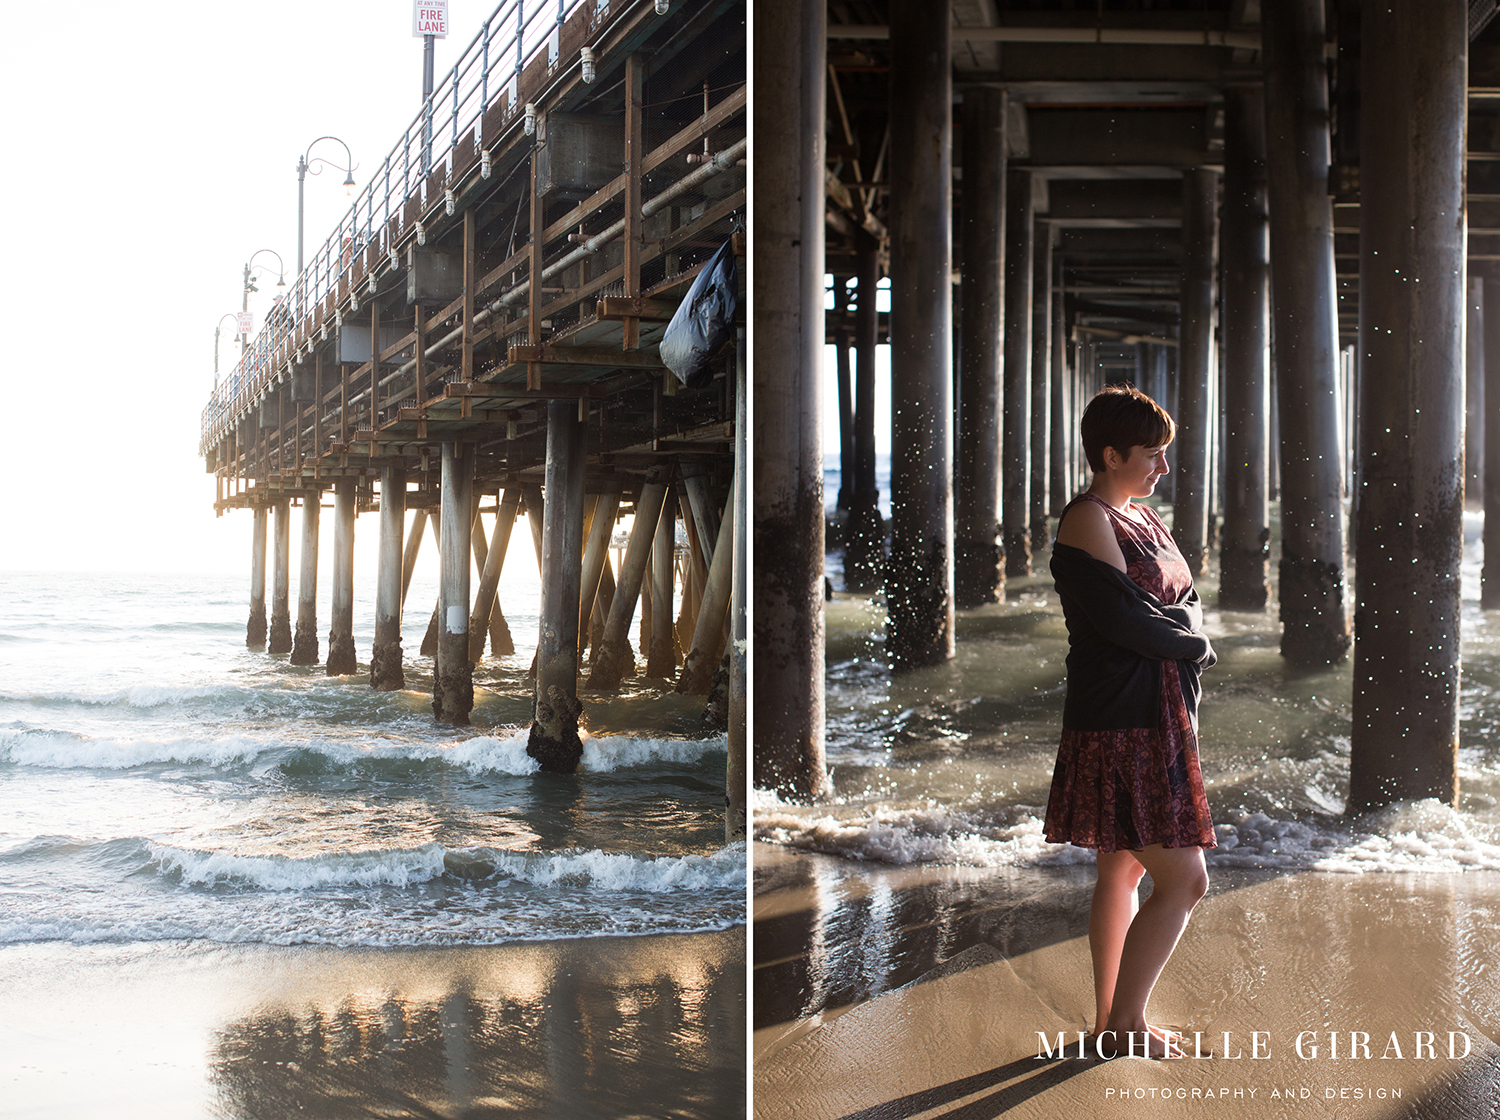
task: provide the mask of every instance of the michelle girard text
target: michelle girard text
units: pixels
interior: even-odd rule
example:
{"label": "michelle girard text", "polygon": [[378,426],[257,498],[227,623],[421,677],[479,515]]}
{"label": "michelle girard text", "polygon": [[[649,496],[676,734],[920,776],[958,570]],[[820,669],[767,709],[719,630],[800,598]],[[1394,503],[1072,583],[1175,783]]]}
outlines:
{"label": "michelle girard text", "polygon": [[[1465,1031],[1419,1031],[1382,1033],[1359,1030],[1333,1031],[1304,1030],[1279,1042],[1299,1060],[1460,1060],[1469,1056],[1473,1044]],[[1247,1035],[1226,1031],[1217,1036],[1197,1032],[1180,1037],[1181,1055],[1163,1059],[1271,1060],[1278,1044],[1269,1031],[1251,1031]],[[1124,1037],[1114,1038],[1115,1032],[1103,1032],[1101,1037],[1107,1056],[1097,1052],[1094,1038],[1079,1030],[1073,1040],[1064,1031],[1052,1036],[1038,1030],[1038,1061],[1065,1058],[1085,1059],[1147,1056],[1147,1035],[1130,1031]]]}

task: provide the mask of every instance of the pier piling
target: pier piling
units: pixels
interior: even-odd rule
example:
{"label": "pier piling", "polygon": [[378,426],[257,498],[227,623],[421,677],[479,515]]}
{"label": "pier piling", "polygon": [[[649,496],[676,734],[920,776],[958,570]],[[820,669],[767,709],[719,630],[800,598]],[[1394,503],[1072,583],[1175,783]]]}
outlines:
{"label": "pier piling", "polygon": [[541,614],[533,720],[526,750],[546,772],[573,773],[583,753],[577,723],[583,708],[577,697],[578,647],[582,547],[583,541],[585,429],[574,401],[550,401],[547,411],[547,432]]}
{"label": "pier piling", "polygon": [[1035,222],[1034,195],[1035,176],[1031,171],[1012,169],[1008,173],[1006,205],[1003,444],[1002,456],[1003,542],[1007,577],[1023,577],[1031,575],[1030,516],[1030,488],[1031,382]]}
{"label": "pier piling", "polygon": [[1389,0],[1362,9],[1363,120],[1380,126],[1361,129],[1360,348],[1364,355],[1360,441],[1362,486],[1356,533],[1356,635],[1349,808],[1357,812],[1398,800],[1436,798],[1452,806],[1457,800],[1463,479],[1465,270],[1466,6],[1456,0]]}
{"label": "pier piling", "polygon": [[617,587],[611,603],[603,637],[592,663],[587,685],[589,689],[612,690],[618,688],[620,681],[635,669],[634,655],[629,643],[629,625],[639,600],[647,559],[651,552],[668,489],[663,481],[648,480],[643,485],[635,504],[635,515]]}
{"label": "pier piling", "polygon": [[331,625],[326,672],[329,676],[351,675],[359,671],[353,636],[353,586],[354,536],[356,512],[356,490],[354,479],[343,479],[335,484],[333,582]]}
{"label": "pier piling", "polygon": [[266,594],[266,562],[268,510],[263,506],[257,506],[252,513],[254,518],[252,531],[250,607],[247,623],[246,646],[253,649],[259,649],[265,646],[267,637]]}
{"label": "pier piling", "polygon": [[[399,690],[405,685],[401,636],[404,593],[407,578],[402,545],[406,507],[406,470],[398,466],[386,466],[382,471],[381,484],[375,632],[370,667],[371,687],[379,691]],[[419,510],[414,522],[411,550],[413,566],[426,515]]]}
{"label": "pier piling", "polygon": [[441,577],[439,633],[434,678],[433,709],[438,721],[467,726],[473,705],[472,665],[469,660],[468,625],[469,621],[473,471],[473,455],[471,445],[455,442],[443,442],[441,466]]}
{"label": "pier piling", "polygon": [[654,539],[651,569],[651,636],[647,652],[646,675],[653,678],[672,678],[675,674],[678,660],[675,645],[675,630],[672,613],[674,595],[676,504],[674,499],[664,503]]}
{"label": "pier piling", "polygon": [[267,652],[271,654],[289,653],[293,647],[290,619],[290,591],[289,568],[290,538],[290,508],[288,499],[281,498],[274,501],[272,507],[273,529],[272,586],[271,621]]}
{"label": "pier piling", "polygon": [[1001,506],[1000,469],[1005,240],[1004,236],[1007,96],[1004,90],[980,87],[964,91],[962,110],[963,179],[961,216],[963,305],[960,326],[960,387],[957,432],[958,481],[955,508],[955,602],[958,607],[974,607],[1003,597],[1005,572],[1000,521]]}
{"label": "pier piling", "polygon": [[298,607],[295,637],[289,660],[294,665],[314,665],[318,663],[320,652],[316,616],[319,536],[321,505],[321,489],[306,491],[303,498],[303,530],[299,563]]}
{"label": "pier piling", "polygon": [[1213,343],[1214,329],[1218,172],[1205,168],[1190,168],[1183,172],[1183,258],[1178,356],[1177,461],[1173,508],[1173,536],[1194,578],[1201,576],[1207,563],[1210,479],[1211,383],[1216,377]]}

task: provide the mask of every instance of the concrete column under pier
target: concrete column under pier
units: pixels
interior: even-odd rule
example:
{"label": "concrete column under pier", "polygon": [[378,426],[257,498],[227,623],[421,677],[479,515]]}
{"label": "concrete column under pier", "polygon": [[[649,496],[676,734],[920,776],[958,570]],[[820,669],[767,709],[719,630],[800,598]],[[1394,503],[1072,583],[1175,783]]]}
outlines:
{"label": "concrete column under pier", "polygon": [[521,496],[519,487],[509,486],[497,504],[496,521],[482,570],[469,627],[469,661],[477,663],[483,655],[486,634],[490,635],[492,653],[498,656],[513,651],[513,644],[509,650],[502,649],[509,639],[508,625],[504,630],[504,640],[496,640],[497,629],[491,625],[498,618],[503,627],[503,616],[498,616],[498,586],[510,538],[519,509]]}
{"label": "concrete column under pier", "polygon": [[468,625],[469,621],[472,517],[473,452],[470,444],[447,442],[442,444],[441,477],[441,575],[439,631],[434,678],[433,711],[439,722],[467,725],[473,705],[472,665],[469,659]]}
{"label": "concrete column under pier", "polygon": [[[1481,607],[1488,610],[1500,608],[1500,418],[1485,427],[1483,459],[1485,506],[1483,534],[1484,560],[1482,575]],[[1483,322],[1488,325],[1484,338],[1484,387],[1485,399],[1500,405],[1500,273],[1490,273],[1483,287],[1484,311]]]}
{"label": "concrete column under pier", "polygon": [[1276,371],[1282,532],[1279,583],[1283,657],[1296,664],[1315,665],[1342,661],[1347,655],[1351,637],[1345,598],[1344,528],[1342,519],[1339,432],[1338,356],[1332,218],[1328,186],[1330,139],[1323,0],[1263,0],[1262,27],[1271,262],[1273,363]]}
{"label": "concrete column under pier", "polygon": [[1035,222],[1033,195],[1034,175],[1028,170],[1013,170],[1008,173],[1006,209],[1004,388],[1002,471],[1003,513],[1003,541],[1007,577],[1025,577],[1031,573],[1030,529],[1030,469],[1032,325],[1032,293]]}
{"label": "concrete column under pier", "polygon": [[566,399],[549,402],[545,475],[541,616],[533,722],[526,751],[547,772],[572,773],[583,755],[577,720],[583,708],[577,697],[578,647],[584,508],[585,425],[579,420],[577,403]]}
{"label": "concrete column under pier", "polygon": [[1201,576],[1207,563],[1209,520],[1211,380],[1217,376],[1213,353],[1214,281],[1218,172],[1203,167],[1183,171],[1183,264],[1181,284],[1179,340],[1179,382],[1176,418],[1178,426],[1176,480],[1173,507],[1173,537],[1194,578]]}
{"label": "concrete column under pier", "polygon": [[334,490],[334,508],[335,518],[331,626],[326,671],[328,676],[351,675],[358,671],[353,635],[353,573],[354,535],[356,512],[356,485],[354,479],[343,479],[336,483]]}
{"label": "concrete column under pier", "polygon": [[289,659],[293,665],[315,665],[319,660],[319,645],[316,612],[319,537],[321,505],[321,489],[307,492],[303,500],[303,531],[300,556],[298,607],[295,639]]}
{"label": "concrete column under pier", "polygon": [[1389,0],[1362,7],[1363,120],[1381,125],[1361,129],[1360,330],[1363,384],[1360,437],[1362,490],[1356,532],[1356,631],[1349,809],[1358,812],[1400,800],[1431,798],[1456,803],[1460,685],[1460,582],[1464,465],[1465,157],[1467,91],[1467,6],[1459,0]]}
{"label": "concrete column under pier", "polygon": [[[892,435],[892,540],[886,575],[886,648],[894,668],[935,665],[954,657],[954,514],[952,476],[952,151],[951,0],[892,0],[890,7],[890,196]],[[805,743],[815,734],[817,763],[801,776],[827,790],[822,761],[822,656],[811,675],[802,672],[818,692],[817,725],[801,731]],[[764,785],[761,743],[767,721],[761,714],[760,699],[780,689],[764,687],[757,676],[757,785]],[[762,596],[756,592],[757,666],[769,653],[759,639]],[[757,445],[755,460],[758,474],[764,456]],[[757,549],[756,576],[759,587],[762,573]],[[793,543],[782,539],[777,547],[787,550]],[[822,647],[821,611],[817,646]],[[757,347],[757,382],[761,352]]]}
{"label": "concrete column under pier", "polygon": [[733,526],[733,547],[731,559],[733,571],[729,628],[726,785],[726,839],[730,841],[745,838],[747,831],[747,767],[748,724],[747,667],[748,633],[746,604],[748,591],[748,510],[747,487],[748,457],[746,332],[742,325],[737,331],[735,386],[735,462],[731,492],[725,522]]}
{"label": "concrete column under pier", "polygon": [[259,649],[265,646],[267,637],[266,596],[266,561],[268,512],[266,506],[258,506],[253,510],[254,519],[252,533],[250,607],[247,625],[246,645],[250,648]]}
{"label": "concrete column under pier", "polygon": [[962,298],[957,449],[957,499],[955,504],[954,591],[956,605],[963,608],[998,601],[1004,594],[1004,554],[1000,537],[1000,469],[1005,238],[1004,238],[1007,92],[987,86],[965,90],[962,107],[963,185],[960,228],[962,243]]}
{"label": "concrete column under pier", "polygon": [[880,586],[884,566],[885,526],[879,507],[879,494],[876,479],[875,414],[875,357],[878,335],[878,311],[876,305],[879,275],[878,242],[864,231],[857,235],[856,263],[858,290],[855,325],[854,478],[849,515],[846,522],[845,587],[851,590],[867,590]]}
{"label": "concrete column under pier", "polygon": [[629,626],[638,602],[647,558],[650,554],[668,489],[665,483],[653,480],[644,483],[635,504],[635,515],[616,590],[610,606],[603,636],[592,663],[587,685],[589,689],[615,690],[626,675],[634,670],[634,660],[629,642]]}
{"label": "concrete column under pier", "polygon": [[272,654],[289,653],[293,645],[290,623],[289,564],[290,540],[290,509],[288,499],[282,498],[273,503],[273,541],[271,623],[267,651]]}
{"label": "concrete column under pier", "polygon": [[1051,348],[1051,284],[1053,227],[1050,222],[1038,219],[1034,228],[1032,303],[1032,351],[1030,377],[1030,427],[1029,546],[1033,553],[1048,548],[1049,467]]}
{"label": "concrete column under pier", "polygon": [[[755,378],[754,547],[756,668],[757,784],[796,796],[819,796],[828,790],[823,758],[824,604],[824,523],[821,427],[824,262],[827,9],[823,0],[766,0],[757,7],[753,59],[756,94],[751,113],[758,151],[751,170],[757,213],[752,276],[757,374]],[[622,599],[634,603],[631,562],[637,544],[633,532],[600,656],[614,658],[613,637]],[[649,484],[641,499],[654,489],[658,512],[664,486]],[[598,658],[591,683],[604,667]]]}
{"label": "concrete column under pier", "polygon": [[[371,687],[382,692],[404,688],[403,654],[401,644],[401,624],[403,609],[404,560],[402,539],[405,528],[406,496],[406,471],[403,467],[388,466],[382,469],[375,630],[370,671]],[[420,543],[420,524],[413,538],[414,545]]]}
{"label": "concrete column under pier", "polygon": [[651,606],[652,614],[651,637],[647,652],[647,676],[654,678],[670,678],[675,675],[677,659],[674,641],[675,633],[672,616],[674,584],[675,555],[676,501],[666,501],[659,519],[654,540],[651,570]]}
{"label": "concrete column under pier", "polygon": [[1265,138],[1262,91],[1257,87],[1233,87],[1225,94],[1225,167],[1222,211],[1221,250],[1223,298],[1225,485],[1219,606],[1226,610],[1263,611],[1267,606],[1270,547],[1268,449],[1269,442],[1268,309],[1268,273]]}

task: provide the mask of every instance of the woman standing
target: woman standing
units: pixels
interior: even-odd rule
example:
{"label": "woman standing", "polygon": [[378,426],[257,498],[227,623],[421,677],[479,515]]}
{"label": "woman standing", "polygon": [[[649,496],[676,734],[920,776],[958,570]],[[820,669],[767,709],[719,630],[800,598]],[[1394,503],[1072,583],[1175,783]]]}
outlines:
{"label": "woman standing", "polygon": [[[1164,451],[1176,432],[1174,422],[1159,405],[1132,387],[1108,387],[1087,405],[1080,430],[1094,482],[1062,512],[1051,564],[1069,633],[1064,724],[1045,822],[1045,838],[1097,850],[1097,876],[1089,919],[1096,1002],[1095,1045],[1101,1058],[1131,1053],[1156,1057],[1179,1056],[1173,1034],[1149,1025],[1145,1011],[1152,989],[1208,883],[1202,849],[1216,846],[1197,755],[1198,674],[1215,663],[1189,569],[1157,514],[1134,500],[1149,496],[1168,469]],[[1154,884],[1150,897],[1137,908],[1137,887],[1148,871]]]}

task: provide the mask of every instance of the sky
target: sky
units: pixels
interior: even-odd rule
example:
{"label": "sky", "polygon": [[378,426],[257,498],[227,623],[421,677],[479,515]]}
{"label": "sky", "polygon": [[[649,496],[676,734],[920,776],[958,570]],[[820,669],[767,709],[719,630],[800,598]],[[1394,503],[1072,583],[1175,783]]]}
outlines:
{"label": "sky", "polygon": [[[11,21],[0,43],[0,90],[5,95],[7,268],[0,269],[0,302],[9,329],[0,374],[0,442],[11,470],[0,537],[0,570],[248,571],[251,516],[242,512],[213,516],[214,482],[197,453],[200,415],[213,385],[214,330],[222,315],[240,309],[242,268],[256,250],[273,249],[293,270],[296,252],[296,163],[312,140],[335,135],[351,148],[362,187],[421,107],[422,40],[411,35],[412,0],[257,0],[257,4],[140,5],[89,1],[35,7],[30,22]],[[309,259],[351,204],[339,172],[326,171],[306,182],[306,254]],[[438,84],[499,0],[449,0],[451,35],[435,43]],[[250,298],[258,327],[277,283],[273,272]],[[224,323],[221,371],[233,366],[232,326]],[[340,160],[344,149],[324,141],[312,154]]]}

